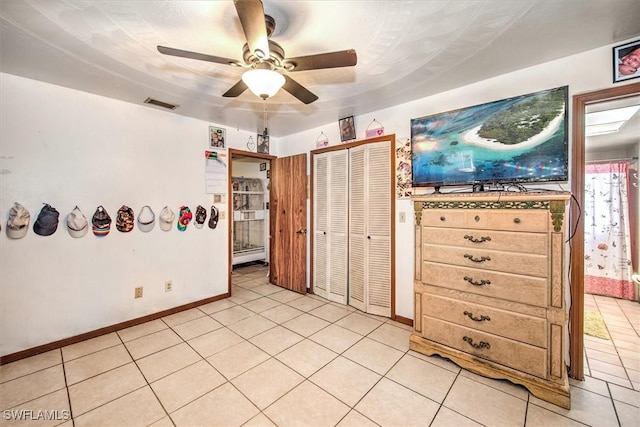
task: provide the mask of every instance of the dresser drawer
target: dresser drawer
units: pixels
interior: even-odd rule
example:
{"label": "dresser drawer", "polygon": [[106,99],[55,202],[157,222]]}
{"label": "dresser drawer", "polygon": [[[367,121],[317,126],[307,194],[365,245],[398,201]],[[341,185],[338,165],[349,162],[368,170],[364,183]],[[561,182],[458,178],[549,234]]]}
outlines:
{"label": "dresser drawer", "polygon": [[516,340],[543,348],[547,348],[546,320],[479,304],[463,301],[459,301],[452,299],[423,293],[423,314],[435,318],[448,321],[466,327]]}
{"label": "dresser drawer", "polygon": [[541,233],[519,233],[491,230],[487,230],[456,228],[423,227],[423,242],[426,243],[457,246],[481,249],[493,249],[541,255],[546,255],[548,250],[548,235]]}
{"label": "dresser drawer", "polygon": [[423,319],[422,335],[428,339],[459,350],[524,372],[542,378],[547,377],[547,353],[544,349],[483,332],[466,328],[452,323],[430,317],[425,315]]}
{"label": "dresser drawer", "polygon": [[430,262],[423,262],[421,282],[426,284],[453,289],[460,291],[542,307],[546,307],[548,303],[548,282],[547,278],[541,278],[505,273],[494,272]]}
{"label": "dresser drawer", "polygon": [[471,229],[488,229],[508,231],[529,232],[548,232],[549,223],[549,215],[547,210],[534,210],[514,209],[510,210],[470,209],[426,209],[422,211],[422,225],[428,227],[468,228]]}
{"label": "dresser drawer", "polygon": [[428,261],[437,262],[486,270],[501,271],[540,277],[547,277],[548,273],[548,256],[540,255],[508,252],[484,249],[478,249],[451,247],[442,245],[423,244],[423,260]]}

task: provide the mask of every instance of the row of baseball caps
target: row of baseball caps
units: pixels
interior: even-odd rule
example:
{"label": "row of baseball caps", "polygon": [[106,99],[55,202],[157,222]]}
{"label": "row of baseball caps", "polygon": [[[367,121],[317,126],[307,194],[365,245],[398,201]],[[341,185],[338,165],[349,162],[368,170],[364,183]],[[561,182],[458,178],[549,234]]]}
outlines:
{"label": "row of baseball caps", "polygon": [[[134,211],[124,204],[117,212],[115,226],[119,232],[131,232],[134,228],[134,222],[137,222],[137,227],[140,231],[149,232],[155,227],[156,216],[150,206],[146,205],[142,207],[136,221],[134,221]],[[29,228],[31,216],[28,210],[16,201],[10,211],[6,226],[7,237],[14,239],[19,239],[25,236]],[[59,221],[59,212],[49,204],[44,204],[33,225],[33,229],[36,234],[43,236],[49,236],[56,232]],[[197,205],[195,217],[188,206],[180,206],[177,223],[177,229],[184,232],[189,224],[193,219],[195,228],[202,228],[206,222],[207,212],[203,206]],[[89,227],[89,221],[77,206],[66,217],[67,230],[72,237],[79,238],[87,234]],[[109,234],[112,222],[111,217],[103,206],[98,206],[91,219],[91,226],[94,236],[105,236]],[[157,217],[160,229],[164,231],[170,231],[177,215],[166,205]],[[211,206],[211,212],[208,223],[208,228],[215,229],[218,223],[219,211],[215,206]]]}

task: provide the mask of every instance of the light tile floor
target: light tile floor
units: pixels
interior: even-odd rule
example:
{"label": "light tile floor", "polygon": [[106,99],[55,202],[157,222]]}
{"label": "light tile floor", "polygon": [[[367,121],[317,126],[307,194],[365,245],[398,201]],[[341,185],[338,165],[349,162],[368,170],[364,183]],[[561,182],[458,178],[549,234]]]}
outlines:
{"label": "light tile floor", "polygon": [[598,379],[604,380],[614,385],[640,390],[640,304],[627,300],[618,299],[597,295],[585,294],[585,311],[600,313],[603,318],[611,339],[608,340],[585,335],[585,374]]}
{"label": "light tile floor", "polygon": [[[587,348],[588,376],[585,382],[572,381],[572,410],[565,410],[537,399],[521,386],[477,376],[440,357],[427,357],[407,349],[411,327],[330,302],[313,295],[303,296],[268,284],[265,266],[251,266],[236,270],[232,297],[0,367],[0,425],[73,426],[372,426],[477,426],[481,425],[524,426],[636,426],[640,414],[637,336],[629,340],[623,331],[616,331],[625,316],[638,331],[638,306],[595,297],[593,301],[611,325],[613,342]],[[33,418],[55,418],[20,423],[10,419],[18,414]],[[601,353],[619,357],[616,365],[610,356],[597,357]],[[621,368],[611,370],[606,364]],[[62,420],[71,413],[72,420]]]}

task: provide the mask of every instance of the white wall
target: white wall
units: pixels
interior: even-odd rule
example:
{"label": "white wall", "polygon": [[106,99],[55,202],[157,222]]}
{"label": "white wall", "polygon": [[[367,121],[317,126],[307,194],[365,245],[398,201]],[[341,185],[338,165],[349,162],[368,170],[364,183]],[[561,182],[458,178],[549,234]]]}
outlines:
{"label": "white wall", "polygon": [[[384,126],[386,134],[395,134],[397,139],[410,137],[410,119],[415,118],[551,88],[568,85],[570,105],[572,96],[576,94],[606,88],[612,86],[611,45],[521,70],[404,104],[356,117],[356,132],[359,139],[364,139],[366,127],[375,119]],[[409,200],[396,200],[396,221],[399,221],[399,212],[406,212],[407,223],[396,223],[396,314],[408,318],[413,318],[413,259],[414,255],[413,206]],[[338,125],[339,116],[335,116],[335,122],[280,139],[278,149],[281,156],[308,152],[315,148],[315,142],[322,131],[328,136],[330,145],[340,144]],[[570,190],[569,184],[554,189]]]}
{"label": "white wall", "polygon": [[[128,204],[137,214],[143,204],[150,204],[157,214],[165,204],[176,211],[181,204],[210,206],[212,199],[204,191],[204,159],[209,123],[143,106],[135,105],[0,73],[0,209],[3,229],[13,201],[26,205],[34,221],[44,201],[59,209],[62,218],[77,204],[89,218],[97,206],[103,204],[113,217],[121,204]],[[147,234],[135,230],[127,235],[113,229],[110,235],[100,239],[90,234],[81,239],[70,238],[62,222],[56,234],[44,238],[31,232],[22,240],[9,240],[3,230],[0,236],[0,355],[14,352],[226,292],[227,288],[227,221],[221,221],[216,230],[188,228],[186,232],[162,232],[157,228]],[[410,119],[431,114],[569,84],[569,95],[611,87],[611,45],[540,65],[355,118],[358,138],[363,138],[366,127],[374,118],[384,125],[386,134],[395,133],[397,138],[410,137]],[[407,223],[397,223],[396,314],[412,319],[413,245],[412,203],[407,200],[397,201],[397,213],[406,212]],[[282,156],[310,152],[322,130],[332,145],[339,144],[338,115],[333,123],[272,141],[272,154]],[[245,150],[251,132],[227,128],[227,146]],[[134,286],[144,286],[144,298],[133,300]],[[164,281],[174,280],[174,292],[164,293]]]}
{"label": "white wall", "polygon": [[[141,105],[135,105],[6,74],[0,74],[0,171],[0,209],[3,230],[0,235],[0,354],[4,355],[206,298],[226,293],[228,289],[227,262],[227,221],[220,221],[216,229],[196,229],[191,223],[183,233],[174,226],[170,232],[162,232],[157,226],[147,234],[135,228],[131,233],[121,233],[115,229],[116,212],[124,204],[132,207],[136,215],[146,203],[157,213],[167,204],[177,215],[180,205],[188,205],[194,213],[198,203],[210,210],[212,195],[205,193],[204,152],[208,147],[208,123]],[[31,231],[21,240],[8,239],[5,232],[9,210],[16,200],[31,211],[32,226],[44,202],[49,203],[60,212],[60,224],[55,234],[44,238]],[[89,220],[98,205],[103,205],[114,220],[110,234],[100,239],[90,232],[81,239],[71,238],[66,229],[66,216],[77,204]],[[251,133],[227,128],[228,146],[244,149]],[[144,286],[144,298],[134,299],[135,286]],[[173,280],[173,292],[164,292],[164,282]],[[224,211],[227,205],[217,205]]]}

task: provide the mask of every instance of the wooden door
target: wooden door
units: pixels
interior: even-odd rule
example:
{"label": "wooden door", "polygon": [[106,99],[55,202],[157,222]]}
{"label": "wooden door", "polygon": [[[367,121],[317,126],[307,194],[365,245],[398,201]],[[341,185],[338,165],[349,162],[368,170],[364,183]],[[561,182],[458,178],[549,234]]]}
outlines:
{"label": "wooden door", "polygon": [[274,159],[271,164],[270,215],[270,280],[272,284],[301,293],[306,293],[307,225],[307,177],[306,172],[307,158],[306,154]]}

